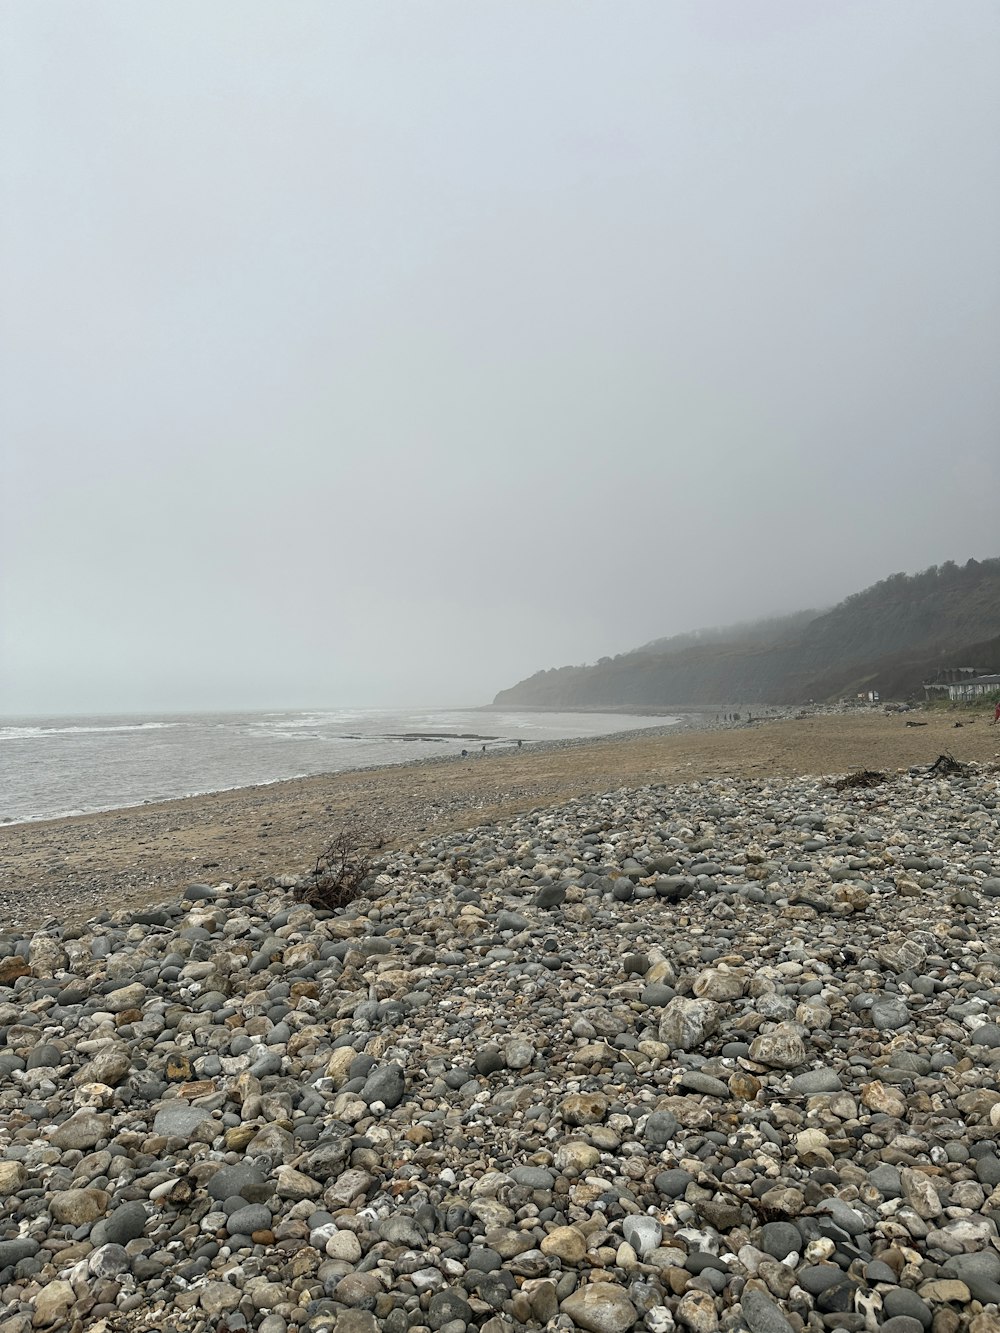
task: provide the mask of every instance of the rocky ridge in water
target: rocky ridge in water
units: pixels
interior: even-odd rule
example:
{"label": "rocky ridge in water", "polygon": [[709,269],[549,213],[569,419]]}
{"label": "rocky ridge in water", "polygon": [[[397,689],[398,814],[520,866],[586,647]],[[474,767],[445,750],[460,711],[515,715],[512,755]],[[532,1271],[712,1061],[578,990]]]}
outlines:
{"label": "rocky ridge in water", "polygon": [[885,1328],[886,1333],[998,1333],[1000,1293],[1000,877],[997,773],[976,770],[947,778],[916,770],[872,788],[838,791],[821,778],[770,784],[726,779],[588,798],[386,856],[365,895],[339,914],[318,913],[281,887],[192,885],[176,905],[0,939],[0,1332],[158,1330],[491,1333],[539,1326],[597,1333]]}

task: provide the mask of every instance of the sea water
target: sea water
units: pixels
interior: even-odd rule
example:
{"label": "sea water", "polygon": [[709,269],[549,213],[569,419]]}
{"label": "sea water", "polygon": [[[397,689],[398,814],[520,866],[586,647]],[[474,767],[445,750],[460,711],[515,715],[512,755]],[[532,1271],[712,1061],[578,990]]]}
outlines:
{"label": "sea water", "polygon": [[459,758],[463,749],[478,760],[490,755],[538,742],[605,735],[669,723],[677,719],[620,714],[455,710],[336,709],[332,710],[172,715],[0,718],[0,821],[9,823],[136,805],[147,802],[273,782],[288,778],[441,757]]}

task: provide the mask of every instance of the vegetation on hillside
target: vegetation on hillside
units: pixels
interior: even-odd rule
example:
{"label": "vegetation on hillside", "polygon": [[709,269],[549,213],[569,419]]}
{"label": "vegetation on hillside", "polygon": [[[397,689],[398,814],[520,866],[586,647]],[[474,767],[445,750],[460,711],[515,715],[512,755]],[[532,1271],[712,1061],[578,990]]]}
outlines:
{"label": "vegetation on hillside", "polygon": [[559,707],[678,707],[688,704],[760,703],[787,704],[851,697],[862,691],[877,690],[885,699],[919,695],[922,683],[944,668],[969,665],[1000,671],[1000,558],[958,566],[953,560],[914,575],[894,574],[823,613],[804,611],[790,616],[660,639],[590,666],[563,667],[540,672],[496,696],[496,704]]}

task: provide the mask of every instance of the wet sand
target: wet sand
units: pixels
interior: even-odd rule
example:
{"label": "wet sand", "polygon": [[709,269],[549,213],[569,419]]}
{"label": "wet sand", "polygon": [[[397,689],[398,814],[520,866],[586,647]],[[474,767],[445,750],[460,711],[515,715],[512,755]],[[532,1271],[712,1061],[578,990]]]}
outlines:
{"label": "wet sand", "polygon": [[347,825],[390,847],[406,846],[430,834],[496,821],[506,815],[620,787],[686,782],[713,776],[778,777],[811,774],[843,774],[854,768],[889,770],[930,762],[946,751],[960,761],[995,762],[1000,758],[1000,729],[991,726],[985,713],[957,729],[948,713],[908,715],[927,726],[907,726],[907,715],[860,714],[810,716],[734,728],[650,733],[440,761],[314,777],[94,814],[0,828],[0,918],[7,926],[37,926],[53,915],[67,921],[164,899],[192,881],[237,883],[308,870],[327,841]]}

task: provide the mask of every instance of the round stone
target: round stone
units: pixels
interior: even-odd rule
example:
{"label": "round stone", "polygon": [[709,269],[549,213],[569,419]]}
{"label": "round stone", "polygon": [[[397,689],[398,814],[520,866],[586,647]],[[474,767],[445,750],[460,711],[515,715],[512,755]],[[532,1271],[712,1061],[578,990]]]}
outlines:
{"label": "round stone", "polygon": [[586,1285],[566,1297],[561,1303],[560,1312],[568,1315],[576,1326],[590,1333],[627,1333],[636,1321],[638,1313],[635,1307],[621,1288],[611,1282],[599,1282]]}
{"label": "round stone", "polygon": [[262,1204],[249,1204],[237,1209],[228,1216],[227,1229],[231,1235],[251,1235],[255,1232],[270,1230],[273,1221],[271,1211]]}
{"label": "round stone", "polygon": [[758,1248],[782,1262],[790,1253],[800,1253],[803,1246],[803,1237],[795,1225],[788,1222],[775,1221],[766,1223],[761,1227],[757,1242]]}
{"label": "round stone", "polygon": [[555,1228],[541,1240],[540,1247],[542,1254],[555,1257],[572,1265],[581,1263],[587,1252],[587,1243],[585,1235],[575,1226],[562,1226]]}

